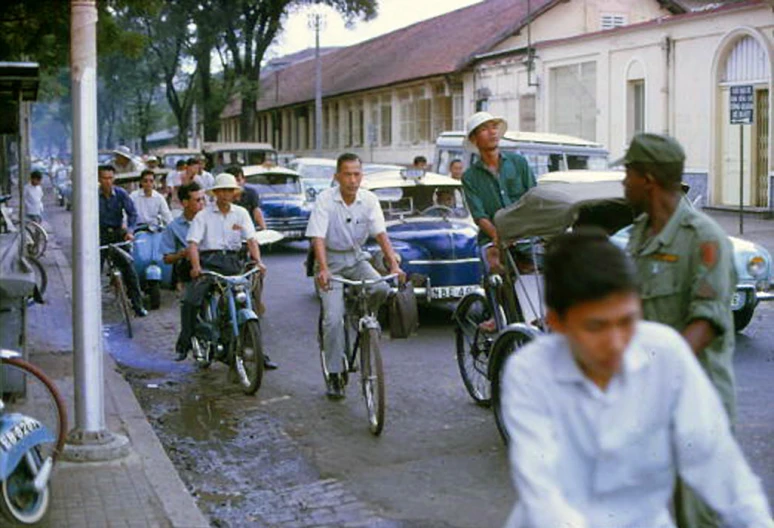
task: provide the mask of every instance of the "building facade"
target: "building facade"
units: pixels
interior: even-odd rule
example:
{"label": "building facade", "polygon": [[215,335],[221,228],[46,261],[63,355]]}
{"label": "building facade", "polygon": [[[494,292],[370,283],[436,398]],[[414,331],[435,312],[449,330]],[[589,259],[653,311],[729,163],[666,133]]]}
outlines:
{"label": "building facade", "polygon": [[[741,196],[746,206],[774,208],[774,149],[771,138],[772,71],[774,63],[774,13],[768,0],[718,2],[645,0],[572,0],[517,2],[510,0],[489,0],[356,45],[331,51],[323,57],[323,157],[334,157],[346,149],[375,162],[409,163],[416,154],[432,158],[435,139],[442,130],[463,130],[466,117],[482,108],[506,117],[512,129],[561,133],[601,142],[616,156],[622,154],[633,134],[643,131],[665,132],[677,137],[686,148],[689,183],[702,189],[708,204],[737,205]],[[256,138],[298,155],[314,155],[314,60],[306,59],[263,75]],[[751,126],[729,125],[730,86],[753,85],[756,118]],[[240,102],[235,101],[222,114],[222,140],[238,138]],[[740,145],[743,140],[743,176],[740,187]]]}

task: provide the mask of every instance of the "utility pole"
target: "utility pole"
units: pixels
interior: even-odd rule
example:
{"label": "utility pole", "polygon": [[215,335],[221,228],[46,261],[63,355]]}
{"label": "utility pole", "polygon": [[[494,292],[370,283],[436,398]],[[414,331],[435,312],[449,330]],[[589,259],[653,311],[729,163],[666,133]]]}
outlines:
{"label": "utility pole", "polygon": [[101,297],[98,222],[99,211],[97,184],[97,63],[96,30],[97,15],[96,0],[71,0],[71,68],[73,132],[73,188],[74,208],[72,229],[73,251],[72,279],[73,287],[74,390],[75,402],[75,428],[70,432],[64,456],[72,461],[95,461],[119,458],[128,454],[128,438],[107,431],[105,424]]}
{"label": "utility pole", "polygon": [[324,15],[321,11],[322,7],[319,3],[314,5],[313,10],[310,14],[310,24],[315,31],[315,110],[315,149],[317,157],[322,157],[322,136],[323,132],[322,101],[322,67],[320,53],[320,32],[324,23]]}

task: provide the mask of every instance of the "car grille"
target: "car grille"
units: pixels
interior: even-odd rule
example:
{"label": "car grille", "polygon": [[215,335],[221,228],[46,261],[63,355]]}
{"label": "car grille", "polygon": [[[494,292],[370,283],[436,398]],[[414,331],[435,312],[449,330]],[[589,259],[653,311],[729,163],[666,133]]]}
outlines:
{"label": "car grille", "polygon": [[283,218],[266,218],[265,220],[267,228],[279,231],[294,230],[305,230],[308,223],[308,218],[302,217],[287,217]]}

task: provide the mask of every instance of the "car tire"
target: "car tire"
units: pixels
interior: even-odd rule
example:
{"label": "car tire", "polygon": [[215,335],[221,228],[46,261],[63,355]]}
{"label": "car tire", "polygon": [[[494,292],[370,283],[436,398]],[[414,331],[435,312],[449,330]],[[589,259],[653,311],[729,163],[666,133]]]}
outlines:
{"label": "car tire", "polygon": [[754,294],[747,295],[747,299],[744,305],[740,309],[733,312],[734,326],[736,332],[740,332],[746,328],[751,321],[754,314],[754,311],[757,305],[757,300]]}

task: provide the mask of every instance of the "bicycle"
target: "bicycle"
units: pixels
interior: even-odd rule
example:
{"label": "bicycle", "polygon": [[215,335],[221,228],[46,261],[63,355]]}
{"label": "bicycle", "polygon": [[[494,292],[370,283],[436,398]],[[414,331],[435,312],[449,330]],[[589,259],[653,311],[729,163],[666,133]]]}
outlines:
{"label": "bicycle", "polygon": [[[26,256],[30,256],[35,258],[39,258],[44,254],[47,247],[48,235],[46,231],[39,223],[28,219],[25,223],[25,244]],[[12,209],[4,205],[2,205],[10,201],[12,195],[2,195],[0,198],[0,233],[18,232],[18,228],[17,223],[13,221],[12,214]]]}
{"label": "bicycle", "polygon": [[[398,275],[392,274],[376,279],[351,280],[333,275],[330,280],[344,284],[345,312],[344,318],[345,340],[345,350],[342,374],[344,384],[348,384],[348,373],[360,371],[361,388],[366,405],[370,432],[375,435],[380,435],[384,427],[386,404],[383,365],[380,349],[381,327],[375,314],[369,310],[366,287],[395,279]],[[323,312],[321,307],[318,323],[318,340],[321,364],[326,386],[330,385],[330,372],[326,363],[323,345]],[[355,332],[356,336],[353,344],[350,332]],[[359,355],[359,370],[356,364]]]}
{"label": "bicycle", "polygon": [[127,259],[130,263],[134,261],[131,255],[121,247],[131,244],[130,240],[124,242],[108,244],[100,246],[100,250],[108,250],[105,259],[108,265],[107,274],[111,288],[113,288],[118,305],[127,328],[127,336],[133,339],[133,333],[131,321],[131,305],[128,296],[127,291],[122,272],[116,264],[114,259],[119,258]]}
{"label": "bicycle", "polygon": [[[20,357],[17,352],[0,349],[2,400],[0,404],[0,459],[3,463],[0,469],[0,514],[14,525],[32,525],[45,518],[50,500],[49,489],[49,479],[56,461],[63,449],[67,431],[66,407],[61,395],[52,381],[39,368]],[[22,389],[12,390],[16,384]]]}
{"label": "bicycle", "polygon": [[240,275],[229,276],[206,270],[202,270],[202,276],[215,278],[213,289],[207,296],[201,308],[195,333],[191,340],[193,356],[199,368],[208,368],[213,360],[223,361],[235,372],[244,394],[252,396],[260,387],[264,371],[264,362],[260,323],[253,306],[252,279],[261,269],[256,267]]}

